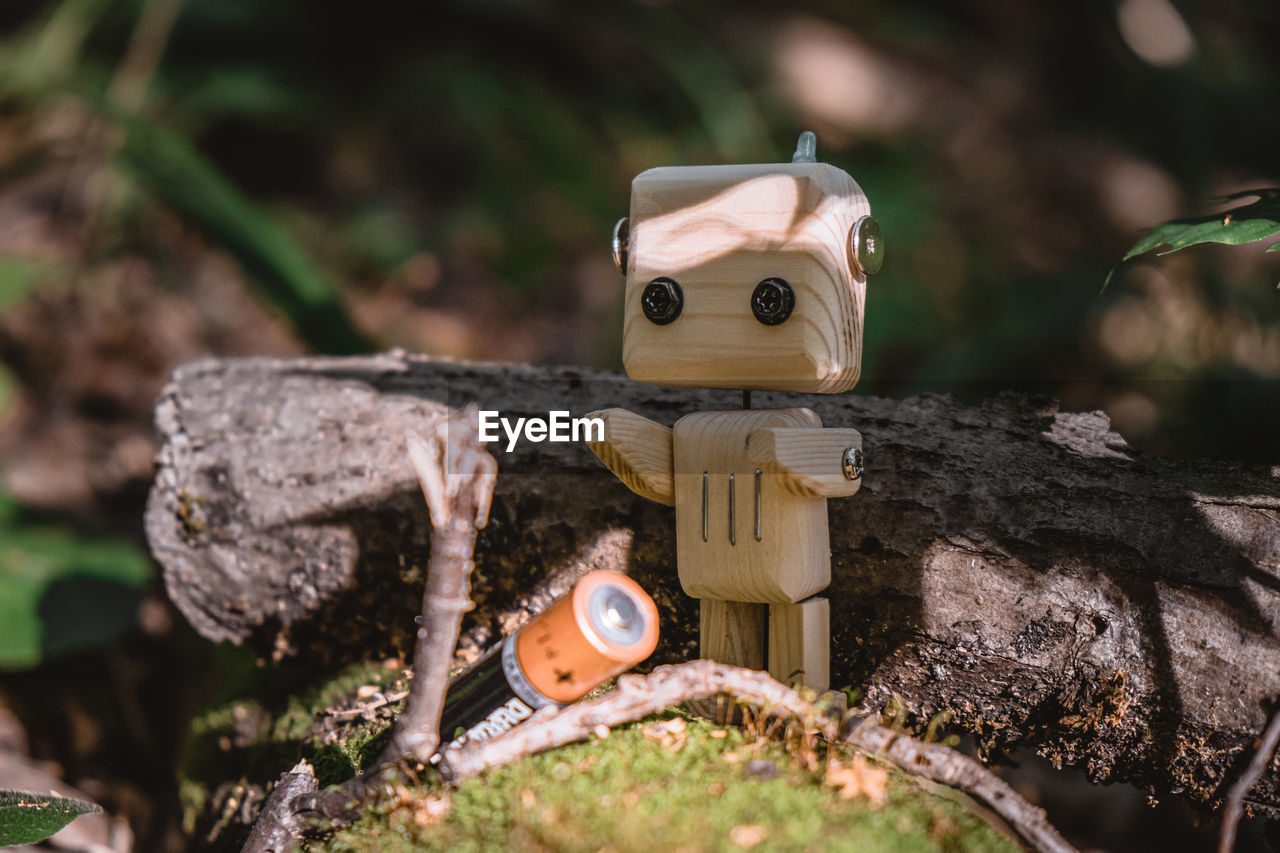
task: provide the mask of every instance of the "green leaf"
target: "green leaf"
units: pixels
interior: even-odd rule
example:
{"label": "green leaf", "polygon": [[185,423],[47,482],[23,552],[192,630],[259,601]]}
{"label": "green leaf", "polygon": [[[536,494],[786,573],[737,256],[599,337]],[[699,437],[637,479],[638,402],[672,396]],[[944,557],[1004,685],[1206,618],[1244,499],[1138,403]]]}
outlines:
{"label": "green leaf", "polygon": [[98,805],[84,801],[48,795],[14,791],[0,791],[0,847],[32,844],[41,841],[57,832],[79,815],[103,811]]}
{"label": "green leaf", "polygon": [[259,287],[260,293],[289,319],[300,337],[318,351],[339,354],[370,352],[373,347],[353,326],[331,281],[287,234],[182,137],[145,121],[116,113],[100,106],[126,133],[119,155],[122,168],[136,182],[203,229],[207,235],[234,255]]}
{"label": "green leaf", "polygon": [[125,541],[86,536],[67,525],[47,523],[0,492],[0,671],[33,667],[46,658],[108,643],[134,625],[142,587],[152,575],[150,560],[134,545]]}
{"label": "green leaf", "polygon": [[[5,408],[14,396],[17,383],[11,372],[2,365],[0,365],[0,414]],[[2,519],[0,519],[0,524],[2,524]]]}
{"label": "green leaf", "polygon": [[11,257],[0,257],[0,312],[24,298],[53,273],[52,265]]}
{"label": "green leaf", "polygon": [[[1194,245],[1209,243],[1236,245],[1263,240],[1280,234],[1280,189],[1260,189],[1232,194],[1227,201],[1255,197],[1254,201],[1225,212],[1170,221],[1155,228],[1125,254],[1125,261],[1167,244],[1167,249],[1158,253],[1163,255]],[[1266,251],[1280,251],[1275,244]]]}
{"label": "green leaf", "polygon": [[216,121],[231,118],[256,118],[277,122],[284,118],[304,115],[325,109],[305,88],[289,85],[266,68],[249,64],[237,65],[221,64],[216,72],[185,83],[182,96],[165,109],[169,126],[182,128],[190,134]]}
{"label": "green leaf", "polygon": [[13,39],[0,45],[0,96],[39,97],[64,85],[74,77],[80,67],[83,48],[100,19],[111,7],[109,0],[64,0],[56,4],[45,4],[53,10],[28,27]]}

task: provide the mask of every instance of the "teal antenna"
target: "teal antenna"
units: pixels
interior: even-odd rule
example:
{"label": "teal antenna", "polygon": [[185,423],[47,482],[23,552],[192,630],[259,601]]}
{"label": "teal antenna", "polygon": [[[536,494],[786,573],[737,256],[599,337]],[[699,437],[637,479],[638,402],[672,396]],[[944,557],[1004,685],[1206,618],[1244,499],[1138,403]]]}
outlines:
{"label": "teal antenna", "polygon": [[816,163],[816,137],[814,133],[810,131],[804,131],[799,136],[796,149],[792,157],[792,163]]}

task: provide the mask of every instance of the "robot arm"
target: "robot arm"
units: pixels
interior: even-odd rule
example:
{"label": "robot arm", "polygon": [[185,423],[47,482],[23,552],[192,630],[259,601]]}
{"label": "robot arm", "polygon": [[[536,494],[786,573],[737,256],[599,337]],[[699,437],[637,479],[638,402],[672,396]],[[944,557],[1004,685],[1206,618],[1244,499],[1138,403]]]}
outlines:
{"label": "robot arm", "polygon": [[748,437],[748,457],[765,473],[783,476],[786,489],[795,495],[826,498],[848,496],[857,492],[861,484],[862,464],[860,432],[847,428],[806,428],[772,427],[753,430]]}
{"label": "robot arm", "polygon": [[672,429],[621,408],[612,408],[590,413],[587,417],[604,419],[604,441],[588,443],[588,447],[623,484],[642,497],[669,506],[675,504]]}

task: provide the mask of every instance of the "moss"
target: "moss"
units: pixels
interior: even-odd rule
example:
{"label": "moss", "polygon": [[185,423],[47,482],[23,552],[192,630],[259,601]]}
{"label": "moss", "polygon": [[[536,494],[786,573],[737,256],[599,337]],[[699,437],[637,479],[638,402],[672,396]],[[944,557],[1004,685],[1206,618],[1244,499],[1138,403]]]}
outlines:
{"label": "moss", "polygon": [[207,502],[202,498],[194,497],[184,489],[179,491],[179,503],[176,513],[182,527],[184,537],[190,544],[196,541],[207,529],[207,523],[203,515],[203,508]]}
{"label": "moss", "polygon": [[314,765],[321,786],[340,782],[366,769],[381,747],[382,736],[389,728],[391,715],[400,711],[403,700],[379,707],[372,720],[359,716],[325,725],[320,716],[322,711],[349,708],[359,702],[360,688],[373,688],[385,693],[402,692],[408,685],[399,666],[390,669],[380,664],[365,663],[349,666],[319,687],[292,698],[271,727],[270,741],[281,744],[297,743],[304,749],[297,757],[307,757]]}
{"label": "moss", "polygon": [[[453,792],[426,787],[402,791],[396,799],[370,809],[357,824],[310,845],[314,853],[363,853],[375,851],[548,849],[633,851],[657,849],[726,850],[759,846],[761,850],[820,849],[874,851],[1011,851],[1019,849],[966,807],[962,798],[938,795],[933,789],[895,771],[886,774],[841,748],[825,755],[804,742],[761,740],[745,730],[669,715],[616,729],[605,738],[546,752],[466,782]],[[185,829],[206,850],[238,850],[260,788],[304,756],[313,763],[322,784],[337,783],[367,768],[401,703],[385,704],[372,691],[394,694],[406,688],[402,668],[367,662],[350,666],[291,696],[223,701],[195,719],[181,783]]]}
{"label": "moss", "polygon": [[1104,725],[1115,727],[1121,725],[1134,699],[1128,692],[1128,675],[1126,670],[1115,670],[1110,677],[1095,684],[1091,697],[1080,703],[1081,713],[1061,717],[1060,723],[1086,732],[1095,730]]}
{"label": "moss", "polygon": [[224,845],[231,850],[243,816],[236,810],[251,790],[272,781],[303,757],[311,762],[322,785],[338,783],[362,771],[376,756],[393,715],[403,702],[386,703],[374,696],[360,697],[375,691],[393,695],[407,687],[402,667],[367,661],[344,668],[313,686],[269,704],[254,698],[223,699],[193,719],[180,771],[179,786],[184,832],[198,836],[213,849],[222,849],[227,829],[233,838]]}
{"label": "moss", "polygon": [[[686,850],[735,850],[757,846],[771,850],[946,851],[1014,851],[1020,849],[954,798],[941,796],[896,771],[886,772],[842,749],[822,756],[699,721],[662,724],[653,720],[616,729],[608,737],[539,754],[467,782],[450,794],[430,787],[403,791],[394,801],[369,811],[358,823],[310,846],[313,853],[365,853],[371,851],[532,849],[642,851],[671,847]],[[854,772],[864,773],[864,785],[849,782]]]}

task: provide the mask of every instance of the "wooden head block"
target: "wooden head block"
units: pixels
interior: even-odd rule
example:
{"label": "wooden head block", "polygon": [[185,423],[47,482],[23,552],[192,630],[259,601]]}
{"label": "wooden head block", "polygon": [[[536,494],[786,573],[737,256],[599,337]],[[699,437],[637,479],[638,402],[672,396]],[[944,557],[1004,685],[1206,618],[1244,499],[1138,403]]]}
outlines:
{"label": "wooden head block", "polygon": [[[824,162],[784,164],[656,168],[636,176],[632,188],[624,331],[624,365],[631,379],[662,385],[838,393],[853,387],[859,377],[865,284],[851,258],[847,237],[858,218],[871,212],[866,196],[848,174]],[[766,278],[784,280],[793,294],[790,315],[772,326],[762,322],[752,308],[753,292]],[[658,324],[645,315],[642,299],[646,287],[660,277],[677,283],[683,302],[677,317]]]}

